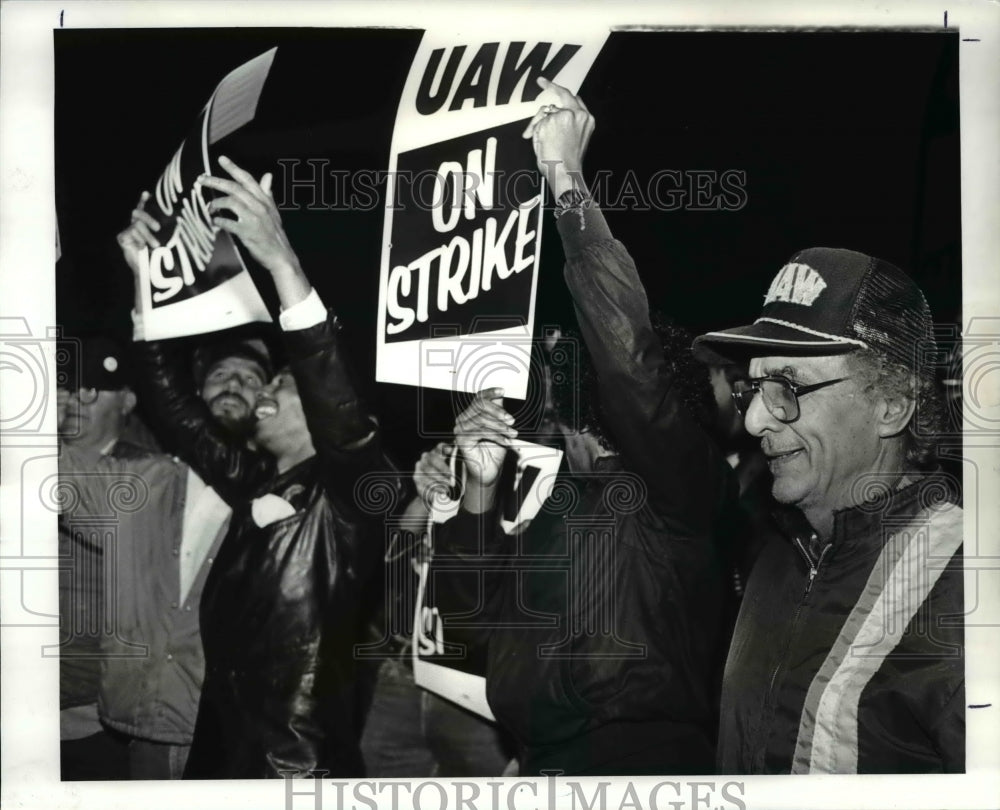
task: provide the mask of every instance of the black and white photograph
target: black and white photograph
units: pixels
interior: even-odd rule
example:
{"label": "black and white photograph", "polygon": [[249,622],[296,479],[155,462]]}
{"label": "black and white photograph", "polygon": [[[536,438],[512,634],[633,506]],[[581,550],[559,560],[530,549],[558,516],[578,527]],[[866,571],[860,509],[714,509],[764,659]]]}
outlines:
{"label": "black and white photograph", "polygon": [[1,6],[0,415],[2,462],[2,800],[11,807],[512,808],[991,808],[1000,794],[998,488],[1000,473],[1000,176],[1000,10],[992,3],[703,4],[269,3],[6,2]]}

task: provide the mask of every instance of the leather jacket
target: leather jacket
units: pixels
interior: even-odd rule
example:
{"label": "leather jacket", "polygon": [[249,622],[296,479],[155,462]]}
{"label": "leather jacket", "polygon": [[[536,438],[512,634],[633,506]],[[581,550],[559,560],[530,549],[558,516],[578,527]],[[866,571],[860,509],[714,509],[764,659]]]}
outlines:
{"label": "leather jacket", "polygon": [[[333,315],[320,325],[283,334],[316,455],[277,475],[272,457],[250,450],[230,437],[211,419],[206,407],[182,379],[168,344],[146,343],[142,348],[161,421],[172,427],[183,456],[234,509],[231,524],[204,588],[200,616],[206,663],[206,674],[185,778],[277,778],[290,771],[300,775],[362,776],[356,705],[357,687],[352,651],[358,625],[359,593],[383,553],[380,514],[355,498],[355,485],[367,473],[385,473],[388,481],[394,480],[393,467],[383,456],[373,419],[357,397],[338,346]],[[255,498],[283,498],[295,512],[272,522],[253,512]]]}

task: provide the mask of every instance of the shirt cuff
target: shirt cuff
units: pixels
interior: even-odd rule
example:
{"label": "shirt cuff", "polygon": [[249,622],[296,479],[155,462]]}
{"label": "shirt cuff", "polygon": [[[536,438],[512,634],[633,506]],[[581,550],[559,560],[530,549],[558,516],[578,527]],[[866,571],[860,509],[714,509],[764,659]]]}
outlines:
{"label": "shirt cuff", "polygon": [[131,315],[133,326],[133,341],[144,341],[145,337],[143,316],[141,312],[140,312],[135,309],[131,309]]}
{"label": "shirt cuff", "polygon": [[279,323],[282,331],[294,331],[303,330],[317,325],[325,321],[327,317],[327,310],[314,287],[312,288],[308,296],[300,302],[281,312],[279,316]]}

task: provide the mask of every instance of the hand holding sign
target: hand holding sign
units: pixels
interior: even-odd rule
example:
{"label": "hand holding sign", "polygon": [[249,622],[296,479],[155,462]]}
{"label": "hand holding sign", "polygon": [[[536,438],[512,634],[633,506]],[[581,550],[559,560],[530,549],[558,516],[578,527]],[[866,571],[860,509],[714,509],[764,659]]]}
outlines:
{"label": "hand holding sign", "polygon": [[136,207],[132,212],[130,225],[117,235],[117,241],[122,250],[124,258],[138,283],[138,278],[140,263],[140,255],[145,248],[152,249],[160,246],[160,242],[154,234],[162,228],[157,220],[144,210],[145,205],[151,196],[148,191],[143,191]]}
{"label": "hand holding sign", "polygon": [[549,184],[556,199],[566,191],[576,188],[584,191],[582,172],[583,158],[595,127],[595,121],[580,98],[561,86],[540,76],[536,83],[549,94],[555,96],[557,104],[544,104],[531,120],[523,133],[523,138],[531,138],[539,168]]}
{"label": "hand holding sign", "polygon": [[[297,257],[284,231],[279,213],[271,191],[271,173],[265,173],[259,184],[253,176],[226,157],[220,155],[219,164],[231,175],[232,180],[205,175],[200,178],[200,183],[225,195],[212,200],[208,205],[213,225],[237,237],[253,258],[261,264],[272,276],[283,308],[287,308],[305,299],[312,288],[302,271]],[[235,215],[235,219],[217,216],[219,211],[227,211]]]}
{"label": "hand holding sign", "polygon": [[455,427],[455,441],[463,456],[466,466],[468,478],[465,505],[471,512],[484,511],[492,506],[495,487],[509,443],[518,433],[512,426],[514,419],[502,406],[503,388],[490,388],[479,392],[468,407],[457,417]]}
{"label": "hand holding sign", "polygon": [[432,512],[436,504],[449,502],[455,499],[450,491],[454,488],[453,469],[448,457],[450,453],[457,452],[455,448],[441,441],[432,449],[423,453],[415,466],[413,480],[419,500]]}

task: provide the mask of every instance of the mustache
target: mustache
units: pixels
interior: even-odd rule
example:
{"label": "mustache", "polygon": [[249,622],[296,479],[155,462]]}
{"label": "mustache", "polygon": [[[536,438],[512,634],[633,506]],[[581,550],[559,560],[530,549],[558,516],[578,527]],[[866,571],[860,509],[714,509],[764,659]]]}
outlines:
{"label": "mustache", "polygon": [[208,403],[210,407],[218,403],[226,401],[237,402],[249,410],[250,407],[248,403],[240,396],[231,392],[223,392],[214,396]]}
{"label": "mustache", "polygon": [[[228,392],[224,392],[215,396],[207,402],[210,411],[212,411],[214,420],[227,432],[234,437],[241,439],[249,438],[252,434],[255,421],[252,410],[247,402],[241,396]],[[237,402],[243,407],[236,413],[228,410],[215,414],[215,406],[223,402]]]}

